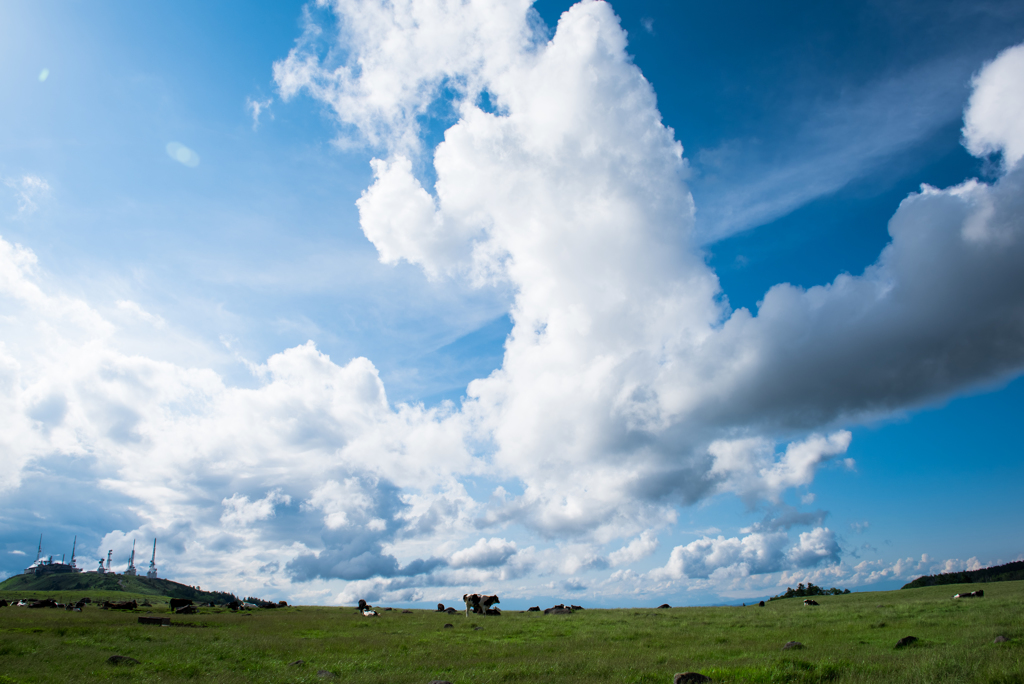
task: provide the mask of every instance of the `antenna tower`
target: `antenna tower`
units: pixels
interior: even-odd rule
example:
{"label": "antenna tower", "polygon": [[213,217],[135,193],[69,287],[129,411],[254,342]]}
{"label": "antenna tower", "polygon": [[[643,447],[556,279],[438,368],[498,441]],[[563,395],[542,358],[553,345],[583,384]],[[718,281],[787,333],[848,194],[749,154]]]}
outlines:
{"label": "antenna tower", "polygon": [[157,541],[155,537],[153,548],[153,552],[148,572],[147,573],[147,577],[152,578],[157,578],[157,568],[155,564],[155,557],[156,543]]}
{"label": "antenna tower", "polygon": [[133,547],[130,558],[127,570],[125,572],[126,575],[137,575],[136,569],[134,565],[135,545],[135,540],[133,540]]}

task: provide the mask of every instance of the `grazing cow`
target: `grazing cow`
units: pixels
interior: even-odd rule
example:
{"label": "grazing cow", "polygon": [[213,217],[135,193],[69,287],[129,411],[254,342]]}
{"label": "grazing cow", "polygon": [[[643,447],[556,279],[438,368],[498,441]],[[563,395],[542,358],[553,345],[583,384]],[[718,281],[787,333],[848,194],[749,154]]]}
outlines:
{"label": "grazing cow", "polygon": [[0,599],[0,607],[6,607],[10,604],[4,599]]}
{"label": "grazing cow", "polygon": [[584,609],[581,606],[573,605],[570,606],[570,607],[573,611],[582,610]]}
{"label": "grazing cow", "polygon": [[815,601],[811,599],[805,599],[803,603],[804,605],[809,606],[819,606],[818,602]]}
{"label": "grazing cow", "polygon": [[170,609],[175,611],[181,608],[192,605],[193,601],[190,599],[174,598],[170,598]]}
{"label": "grazing cow", "polygon": [[666,603],[658,606],[659,609],[668,609],[672,607],[668,604]]}
{"label": "grazing cow", "polygon": [[530,607],[527,612],[540,612],[541,608],[540,610],[539,606],[534,606],[536,607]]}
{"label": "grazing cow", "polygon": [[466,617],[468,617],[471,610],[476,614],[491,614],[487,612],[493,604],[501,603],[497,595],[467,594],[463,596],[466,606]]}
{"label": "grazing cow", "polygon": [[445,612],[445,607],[442,603],[438,603],[437,606],[436,612]]}
{"label": "grazing cow", "polygon": [[759,607],[765,607],[765,603],[762,599],[758,604]]}
{"label": "grazing cow", "polygon": [[241,602],[237,600],[233,600],[226,605],[233,611],[238,611],[241,606]]}

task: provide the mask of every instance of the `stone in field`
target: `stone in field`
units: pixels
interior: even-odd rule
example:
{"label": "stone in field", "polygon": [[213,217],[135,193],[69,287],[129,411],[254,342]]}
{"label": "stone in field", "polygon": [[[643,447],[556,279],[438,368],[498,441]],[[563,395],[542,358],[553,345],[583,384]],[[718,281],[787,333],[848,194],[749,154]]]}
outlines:
{"label": "stone in field", "polygon": [[673,684],[698,684],[712,681],[711,678],[696,672],[687,672],[683,673],[675,673],[673,680]]}
{"label": "stone in field", "polygon": [[130,657],[126,656],[118,655],[114,655],[107,659],[107,662],[113,665],[133,665],[140,664],[140,661]]}
{"label": "stone in field", "polygon": [[911,636],[907,636],[900,639],[896,644],[895,648],[902,648],[910,645],[917,641],[917,637]]}
{"label": "stone in field", "polygon": [[789,641],[783,646],[783,650],[801,649],[805,646],[801,642],[795,641]]}
{"label": "stone in field", "polygon": [[1003,643],[1009,641],[1005,636],[999,635],[1001,636],[997,636],[994,640],[994,643]]}

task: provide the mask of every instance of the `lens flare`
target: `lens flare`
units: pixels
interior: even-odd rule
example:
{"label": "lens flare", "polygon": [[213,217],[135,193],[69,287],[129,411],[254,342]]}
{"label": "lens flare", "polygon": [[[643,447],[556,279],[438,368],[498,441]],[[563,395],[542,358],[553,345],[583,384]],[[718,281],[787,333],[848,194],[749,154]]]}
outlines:
{"label": "lens flare", "polygon": [[173,159],[188,167],[194,167],[198,166],[200,159],[199,155],[193,150],[178,142],[169,142],[166,146],[167,154]]}
{"label": "lens flare", "polygon": [[45,82],[47,79],[50,73],[48,68],[43,68],[39,74],[38,79],[41,82]]}

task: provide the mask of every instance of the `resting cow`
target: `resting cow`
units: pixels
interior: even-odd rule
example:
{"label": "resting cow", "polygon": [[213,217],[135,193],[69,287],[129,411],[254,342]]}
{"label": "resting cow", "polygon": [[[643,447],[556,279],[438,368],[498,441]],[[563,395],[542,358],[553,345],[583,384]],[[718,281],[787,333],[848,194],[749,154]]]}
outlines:
{"label": "resting cow", "polygon": [[491,606],[500,602],[498,595],[465,594],[463,598],[466,605],[466,617],[468,617],[471,610],[476,614],[481,614],[500,615],[500,612],[489,612]]}
{"label": "resting cow", "polygon": [[170,610],[177,610],[186,606],[192,605],[193,601],[190,599],[174,598],[170,598]]}
{"label": "resting cow", "polygon": [[135,610],[138,606],[137,601],[134,600],[126,602],[119,602],[121,603],[106,601],[102,607],[107,609],[124,610]]}
{"label": "resting cow", "polygon": [[956,599],[961,598],[984,597],[984,590],[978,590],[973,592],[967,593],[959,593],[952,598]]}
{"label": "resting cow", "polygon": [[815,601],[811,599],[805,599],[803,603],[804,605],[811,606],[819,606],[818,602]]}

